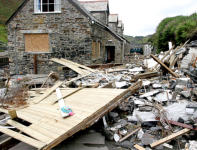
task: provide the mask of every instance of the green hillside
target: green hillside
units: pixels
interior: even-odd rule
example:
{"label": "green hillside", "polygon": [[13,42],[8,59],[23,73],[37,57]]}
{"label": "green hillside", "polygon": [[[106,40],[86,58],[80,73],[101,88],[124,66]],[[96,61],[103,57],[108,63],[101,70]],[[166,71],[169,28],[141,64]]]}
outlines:
{"label": "green hillside", "polygon": [[195,13],[189,16],[180,16],[165,18],[158,26],[156,32],[152,37],[151,39],[150,39],[157,50],[157,52],[168,50],[168,41],[170,41],[176,46],[181,45],[179,44],[184,43],[188,40],[196,40],[197,36],[197,13]]}
{"label": "green hillside", "polygon": [[24,0],[0,0],[0,41],[4,43],[7,43],[7,31],[5,25],[4,25],[5,23],[8,19],[15,11],[20,5],[23,1]]}
{"label": "green hillside", "polygon": [[19,6],[23,1],[24,0],[0,0],[0,24],[4,24],[7,20]]}

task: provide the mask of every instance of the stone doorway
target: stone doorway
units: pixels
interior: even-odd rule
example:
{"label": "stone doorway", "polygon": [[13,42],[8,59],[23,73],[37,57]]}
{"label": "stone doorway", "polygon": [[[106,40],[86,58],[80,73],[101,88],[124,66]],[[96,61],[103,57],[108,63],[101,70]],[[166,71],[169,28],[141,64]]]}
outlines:
{"label": "stone doorway", "polygon": [[115,46],[106,46],[106,63],[113,63],[115,60]]}

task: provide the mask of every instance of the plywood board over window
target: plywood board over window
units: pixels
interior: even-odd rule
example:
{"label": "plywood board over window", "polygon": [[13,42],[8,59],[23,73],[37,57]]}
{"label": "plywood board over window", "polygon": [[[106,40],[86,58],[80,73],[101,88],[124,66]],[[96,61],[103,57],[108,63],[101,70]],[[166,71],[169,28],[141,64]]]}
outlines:
{"label": "plywood board over window", "polygon": [[100,56],[100,49],[101,45],[100,42],[97,42],[93,41],[92,44],[92,58],[95,59],[99,58]]}
{"label": "plywood board over window", "polygon": [[92,58],[95,59],[96,57],[96,42],[93,41],[92,44]]}
{"label": "plywood board over window", "polygon": [[36,53],[37,52],[41,53],[45,53],[49,52],[49,35],[44,33],[45,34],[25,34],[25,51],[28,52]]}
{"label": "plywood board over window", "polygon": [[100,42],[97,42],[96,47],[96,55],[98,59],[100,56],[100,45],[101,47]]}

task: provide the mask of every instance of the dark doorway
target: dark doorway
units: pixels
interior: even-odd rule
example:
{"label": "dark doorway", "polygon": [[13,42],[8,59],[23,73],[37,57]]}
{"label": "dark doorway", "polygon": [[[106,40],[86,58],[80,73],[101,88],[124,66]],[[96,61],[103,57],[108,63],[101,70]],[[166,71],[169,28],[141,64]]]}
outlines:
{"label": "dark doorway", "polygon": [[115,61],[115,46],[106,46],[106,63],[110,63]]}

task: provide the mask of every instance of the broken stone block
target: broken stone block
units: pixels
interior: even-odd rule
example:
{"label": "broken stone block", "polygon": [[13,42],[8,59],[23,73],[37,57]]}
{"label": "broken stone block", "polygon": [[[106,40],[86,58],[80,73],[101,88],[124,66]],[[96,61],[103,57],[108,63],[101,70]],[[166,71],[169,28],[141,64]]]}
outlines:
{"label": "broken stone block", "polygon": [[114,112],[109,112],[109,117],[114,118],[116,118],[120,115],[118,113]]}
{"label": "broken stone block", "polygon": [[152,83],[148,80],[143,80],[142,85],[145,87],[150,85]]}
{"label": "broken stone block", "polygon": [[191,95],[190,91],[182,91],[180,94],[186,98],[190,98],[191,96]]}
{"label": "broken stone block", "polygon": [[114,138],[114,133],[108,129],[104,129],[104,134],[106,138],[107,139],[112,141]]}
{"label": "broken stone block", "polygon": [[122,88],[128,85],[126,81],[121,81],[123,82],[115,82],[115,87],[118,88]]}
{"label": "broken stone block", "polygon": [[114,138],[115,142],[118,142],[120,140],[120,136],[118,134],[114,134]]}
{"label": "broken stone block", "polygon": [[151,86],[155,89],[161,88],[163,86],[160,84],[156,83]]}
{"label": "broken stone block", "polygon": [[156,121],[155,118],[155,116],[153,112],[142,112],[135,110],[134,111],[132,116],[127,116],[128,120],[129,121],[133,122],[131,121],[136,121],[139,122],[137,121],[143,122]]}
{"label": "broken stone block", "polygon": [[154,141],[154,136],[151,135],[147,133],[144,133],[141,139],[142,144],[145,145],[149,145],[153,143]]}
{"label": "broken stone block", "polygon": [[122,119],[121,119],[117,121],[119,122],[117,123],[116,123],[112,126],[116,129],[119,129],[126,126],[128,123],[126,120]]}
{"label": "broken stone block", "polygon": [[154,99],[155,100],[159,102],[163,102],[168,101],[172,99],[172,95],[169,90],[167,91],[165,91],[156,95]]}
{"label": "broken stone block", "polygon": [[140,96],[140,98],[145,98],[155,95],[161,91],[158,90],[153,90],[155,91],[148,92]]}
{"label": "broken stone block", "polygon": [[142,138],[144,134],[143,130],[141,129],[139,130],[137,135],[138,139],[142,139]]}
{"label": "broken stone block", "polygon": [[197,142],[195,141],[189,141],[189,150],[197,150]]}
{"label": "broken stone block", "polygon": [[175,90],[176,92],[180,92],[184,90],[185,88],[186,90],[186,86],[182,85],[176,85]]}
{"label": "broken stone block", "polygon": [[[124,141],[119,144],[118,145],[124,148],[131,149],[133,148],[134,143],[133,143],[129,141],[126,140]],[[122,150],[122,149],[121,148],[121,150]]]}
{"label": "broken stone block", "polygon": [[124,130],[120,130],[119,133],[124,136],[127,134],[127,130],[123,129]]}
{"label": "broken stone block", "polygon": [[179,117],[180,117],[186,121],[188,120],[190,116],[186,113],[186,107],[188,104],[188,102],[187,101],[183,101],[180,103],[174,103],[166,107],[164,107],[165,111],[167,112],[167,116],[168,120],[178,121]]}
{"label": "broken stone block", "polygon": [[177,78],[176,81],[177,85],[182,85],[187,86],[188,82],[189,84],[190,78]]}

